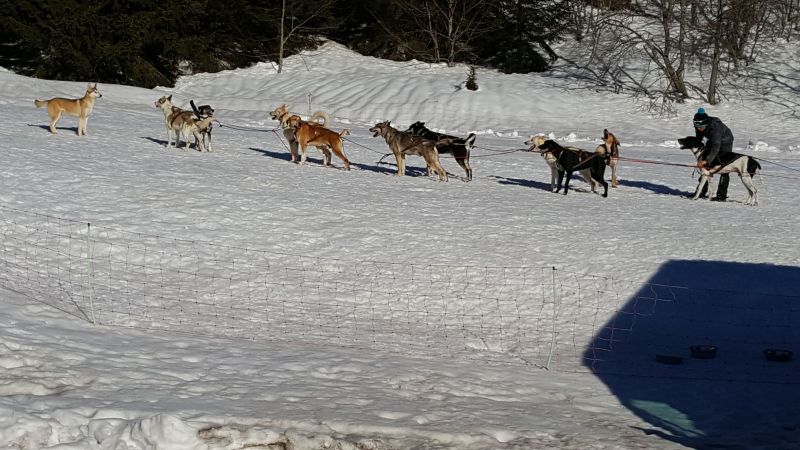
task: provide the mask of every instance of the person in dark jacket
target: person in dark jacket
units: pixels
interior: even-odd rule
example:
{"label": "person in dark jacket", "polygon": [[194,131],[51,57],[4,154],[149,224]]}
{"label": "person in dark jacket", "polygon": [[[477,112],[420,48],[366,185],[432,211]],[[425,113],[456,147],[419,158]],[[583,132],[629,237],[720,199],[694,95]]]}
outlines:
{"label": "person in dark jacket", "polygon": [[[693,123],[697,139],[705,139],[705,149],[698,162],[698,166],[703,167],[714,167],[722,164],[720,158],[723,154],[732,152],[734,138],[731,131],[719,118],[710,116],[706,114],[704,109],[700,108],[694,116]],[[727,198],[727,191],[730,178],[729,174],[721,174],[716,196],[710,200],[715,201],[725,201]],[[706,192],[702,192],[701,195],[706,195]]]}

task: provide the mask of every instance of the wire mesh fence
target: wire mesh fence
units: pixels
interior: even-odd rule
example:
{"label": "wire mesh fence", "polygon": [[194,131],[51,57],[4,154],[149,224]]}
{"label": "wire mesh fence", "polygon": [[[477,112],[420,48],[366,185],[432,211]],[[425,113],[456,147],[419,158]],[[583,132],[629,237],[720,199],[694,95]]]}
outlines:
{"label": "wire mesh fence", "polygon": [[[131,232],[0,206],[0,285],[87,321],[101,325],[260,340],[284,340],[345,346],[427,357],[453,357],[507,363],[520,363],[562,371],[713,378],[722,376],[752,380],[793,382],[791,374],[752,356],[769,346],[790,347],[799,341],[797,297],[711,291],[622,280],[549,267],[461,266],[336,259],[281,253]],[[654,356],[661,353],[682,355],[691,344],[712,342],[727,350],[729,357],[716,365],[684,365],[680,372],[658,364]]]}

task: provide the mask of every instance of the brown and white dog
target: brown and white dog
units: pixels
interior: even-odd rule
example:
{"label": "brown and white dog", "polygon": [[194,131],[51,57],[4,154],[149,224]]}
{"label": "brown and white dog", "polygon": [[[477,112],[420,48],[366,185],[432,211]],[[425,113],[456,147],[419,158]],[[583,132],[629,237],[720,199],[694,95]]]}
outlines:
{"label": "brown and white dog", "polygon": [[185,143],[184,149],[188,150],[190,143],[188,138],[192,128],[193,122],[193,112],[179,108],[172,103],[172,95],[167,96],[163,96],[154,103],[154,106],[162,110],[164,114],[165,124],[167,131],[167,142],[166,147],[169,148],[172,144],[172,134],[175,133],[175,148],[178,144],[180,135],[182,135]]}
{"label": "brown and white dog", "polygon": [[432,170],[436,172],[440,181],[447,181],[447,174],[441,165],[439,159],[439,153],[436,146],[452,144],[452,139],[445,139],[438,141],[433,141],[405,132],[400,131],[392,127],[389,121],[385,121],[376,124],[368,130],[374,133],[373,137],[382,136],[385,140],[396,159],[398,170],[396,175],[401,176],[405,175],[405,156],[409,154],[422,156],[426,162],[426,171],[429,176]]}
{"label": "brown and white dog", "polygon": [[47,105],[47,110],[51,120],[50,125],[50,130],[52,134],[57,134],[56,125],[63,113],[72,116],[78,117],[77,135],[81,136],[87,134],[86,130],[88,119],[92,112],[94,104],[96,99],[103,96],[97,89],[97,82],[93,86],[89,82],[84,97],[77,99],[69,99],[56,97],[49,100],[43,100],[35,99],[35,106],[38,108]]}
{"label": "brown and white dog", "polygon": [[[289,144],[292,162],[297,162],[297,157],[299,144],[295,136],[295,128],[289,125],[290,120],[295,123],[299,121],[307,123],[313,126],[327,126],[328,120],[328,115],[321,111],[316,111],[308,121],[304,121],[299,115],[293,114],[289,111],[287,104],[282,104],[274,109],[270,114],[271,118],[280,122],[283,129],[283,134]],[[329,161],[330,157],[330,151],[324,146],[317,146],[322,152],[324,157]]]}
{"label": "brown and white dog", "polygon": [[[541,135],[533,135],[524,143],[530,146],[528,151],[539,152],[550,168],[551,172],[551,191],[556,192],[557,185],[556,181],[559,174],[563,169],[558,164],[557,158],[552,151],[539,148],[549,139]],[[592,192],[596,192],[596,187],[597,183],[591,177],[590,169],[587,167],[579,171],[584,180],[591,185]],[[565,148],[575,151],[583,151],[575,147],[569,146]]]}
{"label": "brown and white dog", "polygon": [[213,128],[214,114],[214,109],[209,105],[202,105],[198,107],[194,104],[193,100],[190,100],[190,104],[195,115],[192,120],[192,126],[191,131],[195,138],[195,144],[198,151],[211,151],[211,133]]}
{"label": "brown and white dog", "polygon": [[601,151],[608,155],[608,164],[611,169],[611,187],[618,187],[617,170],[617,166],[619,158],[619,149],[620,143],[614,134],[605,129],[603,130],[603,143],[595,149],[596,153]]}
{"label": "brown and white dog", "polygon": [[307,146],[312,145],[316,146],[322,150],[324,157],[324,165],[330,165],[331,159],[331,150],[343,162],[345,170],[350,170],[350,163],[343,152],[343,136],[350,134],[348,130],[344,128],[339,134],[321,125],[304,121],[298,116],[294,115],[288,119],[287,125],[294,130],[294,138],[299,145],[301,152],[301,156],[300,165],[305,164],[307,156]]}

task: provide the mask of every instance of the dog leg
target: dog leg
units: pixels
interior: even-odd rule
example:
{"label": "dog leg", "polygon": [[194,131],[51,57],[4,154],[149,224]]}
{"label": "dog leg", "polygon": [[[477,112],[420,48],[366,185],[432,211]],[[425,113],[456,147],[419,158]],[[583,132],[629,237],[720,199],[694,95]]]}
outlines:
{"label": "dog leg", "polygon": [[712,200],[716,196],[717,190],[717,183],[713,183],[713,177],[708,176],[708,200]]}
{"label": "dog leg", "polygon": [[[339,159],[343,162],[345,170],[350,170],[350,163],[346,156],[344,155],[343,151],[343,147],[340,141],[339,143],[332,146],[333,151]],[[330,154],[329,157],[330,159]]]}
{"label": "dog leg", "polygon": [[82,136],[86,135],[86,124],[87,118],[85,117],[80,116],[78,120],[78,128],[77,135]]}
{"label": "dog leg", "polygon": [[740,177],[742,181],[748,192],[748,198],[745,204],[749,206],[753,206],[757,205],[757,201],[756,197],[757,193],[757,189],[753,183],[752,178],[746,173],[740,173]]}
{"label": "dog leg", "polygon": [[284,129],[283,133],[286,140],[288,144],[291,156],[291,162],[297,162],[297,156],[298,146],[293,130],[289,129]]}
{"label": "dog leg", "polygon": [[558,174],[558,178],[556,188],[554,191],[555,193],[559,193],[561,189],[563,180],[564,179],[565,171],[559,170],[557,170]]}
{"label": "dog leg", "polygon": [[447,181],[447,176],[446,172],[441,165],[438,156],[438,152],[434,151],[425,158],[431,160],[427,162],[428,169],[432,168],[437,174],[440,181]]}
{"label": "dog leg", "polygon": [[569,184],[571,180],[573,172],[566,172],[566,180],[564,186],[564,195],[566,195],[568,194]]}
{"label": "dog leg", "polygon": [[609,187],[608,183],[604,180],[603,174],[593,174],[595,178],[593,179],[604,188],[604,192],[602,195],[604,198],[608,196],[608,187]]}
{"label": "dog leg", "polygon": [[597,184],[593,178],[592,172],[590,168],[586,168],[588,169],[584,169],[580,170],[580,174],[583,179],[590,185],[592,193],[596,193],[596,188]]}
{"label": "dog leg", "polygon": [[551,171],[551,192],[557,192],[556,189],[556,180],[558,176],[558,170],[553,166],[550,167]]}
{"label": "dog leg", "polygon": [[331,162],[331,153],[329,149],[326,145],[316,145],[317,149],[321,152],[323,160],[323,166],[326,166],[324,167],[330,166]]}
{"label": "dog leg", "polygon": [[472,173],[468,160],[466,159],[466,155],[459,155],[455,158],[457,162],[464,170],[467,181],[471,181],[472,177]]}
{"label": "dog leg", "polygon": [[301,166],[306,164],[307,158],[307,143],[305,142],[299,142],[301,154],[300,155],[300,164]]}
{"label": "dog leg", "polygon": [[609,185],[604,179],[605,169],[606,165],[604,161],[600,159],[596,159],[596,163],[594,165],[593,170],[589,171],[594,181],[595,182],[600,185],[604,187],[604,192],[602,195],[605,199],[608,195],[608,189]]}
{"label": "dog leg", "polygon": [[701,194],[703,189],[707,183],[708,182],[707,177],[701,175],[697,185],[696,190],[692,198],[692,200],[698,200]]}
{"label": "dog leg", "polygon": [[205,144],[204,139],[202,135],[199,131],[195,130],[192,130],[192,133],[195,139],[195,144],[196,150],[200,152],[204,152],[205,150]]}
{"label": "dog leg", "polygon": [[57,134],[56,125],[59,120],[60,120],[62,113],[58,112],[55,116],[51,116],[50,130],[52,134]]}
{"label": "dog leg", "polygon": [[405,174],[405,158],[403,152],[399,152],[395,154],[396,158],[397,168],[398,166],[397,175],[398,176],[404,176]]}
{"label": "dog leg", "polygon": [[617,166],[618,160],[613,158],[610,161],[610,165],[612,173],[612,182],[611,186],[614,188],[618,187],[619,183],[618,184],[617,173]]}

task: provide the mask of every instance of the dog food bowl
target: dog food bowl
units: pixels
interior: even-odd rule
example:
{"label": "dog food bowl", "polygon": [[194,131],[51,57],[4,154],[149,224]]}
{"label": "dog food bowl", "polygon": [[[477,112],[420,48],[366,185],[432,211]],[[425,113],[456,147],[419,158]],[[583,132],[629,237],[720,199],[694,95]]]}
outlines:
{"label": "dog food bowl", "polygon": [[683,363],[683,358],[679,356],[660,354],[656,354],[656,361],[663,364],[667,364],[674,365]]}
{"label": "dog food bowl", "polygon": [[691,354],[692,358],[703,359],[713,359],[716,355],[717,350],[717,346],[711,345],[694,345],[689,347]]}
{"label": "dog food bowl", "polygon": [[789,350],[783,349],[765,349],[763,352],[764,356],[768,361],[781,362],[789,362],[792,358],[793,352]]}

